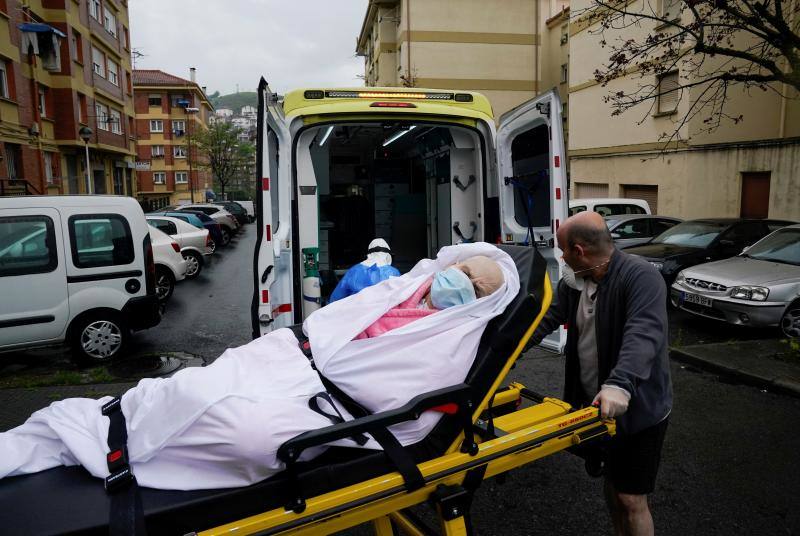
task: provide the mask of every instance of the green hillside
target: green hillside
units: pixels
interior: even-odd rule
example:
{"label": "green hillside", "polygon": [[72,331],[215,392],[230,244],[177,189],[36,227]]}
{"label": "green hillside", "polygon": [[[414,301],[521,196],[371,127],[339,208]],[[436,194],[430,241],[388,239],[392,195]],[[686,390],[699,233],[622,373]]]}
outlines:
{"label": "green hillside", "polygon": [[228,108],[234,110],[237,114],[242,107],[248,105],[256,107],[258,102],[257,92],[242,92],[225,95],[220,95],[218,91],[208,96],[215,109]]}

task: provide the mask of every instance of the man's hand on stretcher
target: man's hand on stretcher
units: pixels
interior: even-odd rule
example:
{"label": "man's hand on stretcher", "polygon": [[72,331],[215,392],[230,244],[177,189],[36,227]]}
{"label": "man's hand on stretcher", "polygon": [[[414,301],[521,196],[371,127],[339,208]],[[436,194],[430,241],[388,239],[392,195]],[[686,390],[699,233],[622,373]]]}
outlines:
{"label": "man's hand on stretcher", "polygon": [[604,385],[594,399],[592,405],[600,408],[601,417],[605,419],[618,417],[627,412],[630,396],[626,390],[616,387]]}

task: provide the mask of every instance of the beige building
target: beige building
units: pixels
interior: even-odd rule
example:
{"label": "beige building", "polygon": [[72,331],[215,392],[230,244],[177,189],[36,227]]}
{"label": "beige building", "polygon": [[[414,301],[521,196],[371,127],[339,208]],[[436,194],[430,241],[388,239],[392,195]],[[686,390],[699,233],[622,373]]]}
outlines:
{"label": "beige building", "polygon": [[562,12],[568,0],[492,0],[370,0],[357,43],[357,53],[365,58],[365,82],[367,86],[442,88],[480,91],[490,99],[496,117],[545,90],[557,87],[563,89],[562,97],[566,97],[566,73],[562,76],[562,65],[566,65],[568,52],[566,18]]}
{"label": "beige building", "polygon": [[133,79],[137,132],[137,158],[136,162],[139,200],[147,210],[153,210],[169,205],[204,202],[206,189],[212,187],[211,174],[205,166],[201,166],[200,157],[192,136],[207,128],[213,109],[205,93],[195,80],[195,72],[192,68],[189,80],[158,70],[133,70]]}
{"label": "beige building", "polygon": [[[643,83],[660,84],[661,88],[677,87],[680,70],[644,80],[635,72],[602,88],[594,79],[594,71],[610,54],[608,48],[600,48],[600,36],[584,16],[570,21],[569,34],[571,61],[569,73],[569,115],[571,123],[568,151],[570,156],[572,197],[638,197],[648,199],[658,213],[686,218],[743,216],[800,219],[800,101],[781,98],[773,92],[752,91],[748,94],[739,88],[731,90],[729,115],[744,117],[740,124],[725,122],[713,133],[704,132],[703,120],[708,114],[701,114],[680,127],[680,141],[673,143],[665,157],[657,153],[665,144],[659,137],[666,132],[673,132],[696,93],[678,102],[677,92],[664,95],[650,111],[648,103],[612,118],[610,105],[603,102],[604,95],[621,90],[628,91]],[[639,28],[626,28],[626,37],[641,37],[654,30],[655,22],[643,22]],[[580,13],[591,5],[591,0],[577,0],[572,3],[572,13]],[[606,32],[605,40],[611,42],[622,34]],[[630,2],[629,10],[637,10],[643,0]]]}

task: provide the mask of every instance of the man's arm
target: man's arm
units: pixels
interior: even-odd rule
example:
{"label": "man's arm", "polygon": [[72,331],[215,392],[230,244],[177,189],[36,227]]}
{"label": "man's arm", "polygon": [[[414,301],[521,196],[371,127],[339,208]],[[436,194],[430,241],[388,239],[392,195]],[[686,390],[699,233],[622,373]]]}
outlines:
{"label": "man's arm", "polygon": [[638,384],[649,377],[661,347],[666,343],[668,328],[666,305],[666,287],[661,275],[657,270],[642,266],[625,284],[626,318],[618,361],[603,384],[624,389],[630,397],[635,396]]}
{"label": "man's arm", "polygon": [[560,326],[568,321],[569,318],[567,286],[561,281],[559,281],[550,306],[542,320],[529,341],[528,346],[538,345],[544,338],[554,331]]}

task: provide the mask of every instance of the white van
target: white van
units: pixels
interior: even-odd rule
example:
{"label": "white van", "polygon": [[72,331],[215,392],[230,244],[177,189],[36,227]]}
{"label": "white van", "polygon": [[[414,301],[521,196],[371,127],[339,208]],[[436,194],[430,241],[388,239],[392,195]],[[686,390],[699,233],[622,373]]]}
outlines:
{"label": "white van", "polygon": [[[566,180],[560,99],[553,90],[506,113],[496,127],[490,104],[483,95],[473,92],[406,88],[310,89],[291,91],[282,98],[271,91],[263,78],[259,88],[259,109],[257,170],[259,193],[256,204],[259,231],[254,262],[253,336],[259,336],[270,330],[298,323],[316,309],[335,285],[335,275],[364,259],[369,241],[378,236],[389,241],[395,266],[404,272],[422,258],[435,256],[441,247],[462,242],[481,241],[536,245],[549,263],[551,280],[560,278],[560,254],[555,243],[555,230],[567,216]],[[563,331],[545,341],[553,349],[563,347]]]}
{"label": "white van", "polygon": [[22,197],[0,197],[0,351],[5,351],[57,344],[67,341],[72,345],[74,359],[83,364],[100,363],[120,354],[133,331],[149,328],[160,323],[160,312],[155,293],[155,268],[148,226],[138,203],[133,198],[112,196],[26,196]]}
{"label": "white van", "polygon": [[571,216],[583,211],[594,211],[605,217],[609,216],[633,214],[651,214],[651,210],[649,204],[646,200],[625,198],[587,198],[585,199],[571,199],[569,202],[569,215]]}

